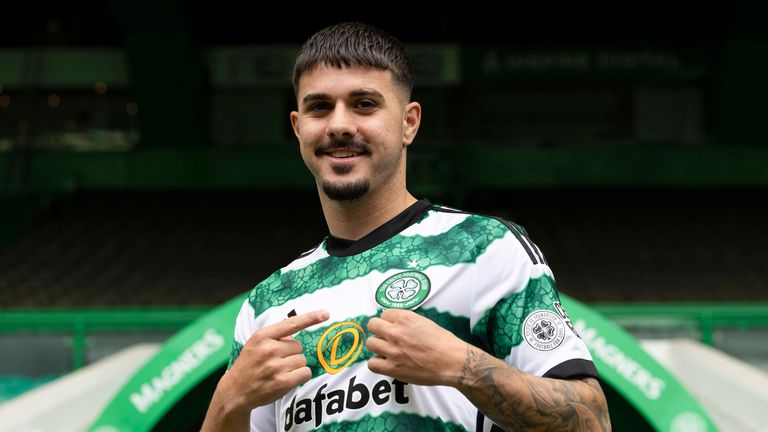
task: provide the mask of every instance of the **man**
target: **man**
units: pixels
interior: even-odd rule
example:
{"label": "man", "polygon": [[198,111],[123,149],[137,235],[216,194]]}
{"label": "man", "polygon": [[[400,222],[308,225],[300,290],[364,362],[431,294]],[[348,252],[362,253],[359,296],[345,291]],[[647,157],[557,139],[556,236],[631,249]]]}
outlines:
{"label": "man", "polygon": [[293,81],[299,109],[289,115],[305,163],[314,177],[330,234],[323,242],[256,286],[246,300],[236,321],[235,340],[230,368],[217,385],[203,428],[207,431],[380,430],[470,430],[610,430],[607,407],[588,352],[559,303],[553,276],[540,251],[521,227],[500,219],[470,214],[414,198],[406,189],[406,151],[419,131],[421,105],[410,100],[412,81],[407,58],[399,42],[384,32],[361,23],[343,23],[318,32],[303,45],[296,62]]}

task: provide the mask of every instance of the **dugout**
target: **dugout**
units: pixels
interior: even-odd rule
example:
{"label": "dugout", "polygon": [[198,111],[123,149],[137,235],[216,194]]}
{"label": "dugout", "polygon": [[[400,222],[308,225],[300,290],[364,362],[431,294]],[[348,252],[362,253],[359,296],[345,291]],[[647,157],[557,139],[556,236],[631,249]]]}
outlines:
{"label": "dugout", "polygon": [[[238,296],[195,321],[172,337],[120,390],[89,429],[93,432],[188,430],[199,430],[210,398],[229,358],[234,321],[243,299]],[[618,326],[584,304],[561,294],[562,300],[568,311],[577,330],[588,345],[601,377],[601,383],[607,398],[614,430],[715,431],[716,427],[699,404],[678,382],[673,376],[645,352],[634,338]]]}

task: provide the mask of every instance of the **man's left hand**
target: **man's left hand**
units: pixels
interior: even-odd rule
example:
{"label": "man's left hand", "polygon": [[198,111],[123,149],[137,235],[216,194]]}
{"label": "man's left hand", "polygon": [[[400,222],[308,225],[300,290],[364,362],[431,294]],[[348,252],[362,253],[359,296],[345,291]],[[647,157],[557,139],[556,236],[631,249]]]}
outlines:
{"label": "man's left hand", "polygon": [[373,372],[393,377],[404,382],[421,385],[455,385],[461,373],[462,366],[467,355],[467,343],[458,338],[429,319],[407,310],[387,309],[382,312],[381,318],[371,318],[368,323],[368,330],[371,334],[366,343],[367,349],[377,355],[368,361],[368,367]]}

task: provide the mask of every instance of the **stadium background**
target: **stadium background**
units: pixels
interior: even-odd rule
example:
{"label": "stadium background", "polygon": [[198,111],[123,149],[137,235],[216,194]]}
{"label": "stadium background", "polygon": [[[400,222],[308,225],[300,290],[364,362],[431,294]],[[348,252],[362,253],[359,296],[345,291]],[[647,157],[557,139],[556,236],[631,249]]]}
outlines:
{"label": "stadium background", "polygon": [[287,116],[295,104],[288,77],[299,44],[319,28],[344,20],[360,20],[382,27],[404,41],[412,55],[416,80],[414,96],[424,107],[423,127],[409,153],[409,182],[414,193],[451,206],[506,216],[525,227],[547,256],[563,292],[610,316],[637,336],[655,338],[683,336],[695,338],[768,372],[768,225],[765,212],[768,159],[765,101],[768,97],[768,42],[764,30],[765,6],[639,5],[618,9],[558,9],[482,3],[416,10],[305,9],[274,4],[208,4],[194,7],[183,2],[124,3],[113,1],[46,5],[16,2],[5,5],[0,33],[0,402],[138,342],[161,342],[195,317],[241,293],[321,239],[326,230],[312,181],[301,162]]}

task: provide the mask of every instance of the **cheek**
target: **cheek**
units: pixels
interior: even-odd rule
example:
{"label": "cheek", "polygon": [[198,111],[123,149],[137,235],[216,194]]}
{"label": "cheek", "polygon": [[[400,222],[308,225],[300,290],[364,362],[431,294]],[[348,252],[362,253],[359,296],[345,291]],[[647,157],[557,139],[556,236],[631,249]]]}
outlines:
{"label": "cheek", "polygon": [[322,126],[316,123],[310,122],[304,122],[302,125],[301,131],[299,135],[303,142],[310,141],[316,138],[318,134],[322,134]]}
{"label": "cheek", "polygon": [[316,125],[309,124],[305,124],[301,130],[301,132],[299,135],[299,141],[301,148],[302,155],[306,152],[310,152],[318,142],[322,139],[323,135],[323,130]]}
{"label": "cheek", "polygon": [[383,142],[388,143],[396,142],[398,145],[401,143],[403,134],[403,126],[399,118],[391,117],[385,122],[380,122],[371,129],[375,131],[375,135]]}

